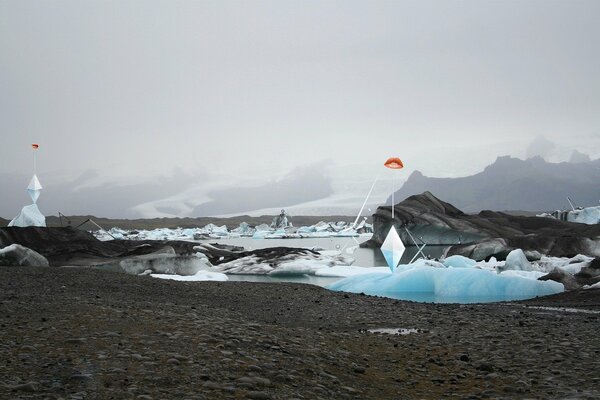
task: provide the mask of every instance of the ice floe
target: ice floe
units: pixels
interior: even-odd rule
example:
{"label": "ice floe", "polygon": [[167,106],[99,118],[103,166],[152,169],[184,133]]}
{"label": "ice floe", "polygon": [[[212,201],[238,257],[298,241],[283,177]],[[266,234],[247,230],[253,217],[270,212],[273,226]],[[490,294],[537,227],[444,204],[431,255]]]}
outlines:
{"label": "ice floe", "polygon": [[297,227],[290,226],[275,228],[265,224],[252,227],[244,221],[236,228],[229,231],[226,225],[218,226],[210,224],[203,227],[189,228],[159,228],[152,230],[127,230],[115,227],[107,231],[97,231],[93,233],[97,238],[104,241],[116,239],[143,240],[191,240],[214,239],[249,237],[256,239],[314,238],[345,237],[356,237],[362,235],[369,235],[372,230],[372,225],[363,222],[355,226],[342,221],[338,222],[320,222],[314,225]]}
{"label": "ice floe", "polygon": [[380,272],[349,277],[336,282],[327,287],[332,290],[352,292],[408,300],[436,302],[450,302],[463,303],[518,300],[564,292],[564,286],[560,283],[552,281],[540,281],[520,276],[498,274],[491,271],[477,268],[446,268],[443,264],[427,262],[422,259],[412,264],[398,266],[395,272]]}
{"label": "ice floe", "polygon": [[195,274],[186,276],[170,274],[150,274],[151,277],[162,279],[181,281],[229,281],[227,275],[218,272],[204,271],[199,271]]}

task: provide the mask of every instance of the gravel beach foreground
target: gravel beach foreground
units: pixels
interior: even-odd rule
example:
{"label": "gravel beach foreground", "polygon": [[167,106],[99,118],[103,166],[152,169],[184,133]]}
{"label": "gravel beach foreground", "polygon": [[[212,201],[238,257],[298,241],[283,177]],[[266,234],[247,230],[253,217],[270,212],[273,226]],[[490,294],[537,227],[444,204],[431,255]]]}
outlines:
{"label": "gravel beach foreground", "polygon": [[[600,318],[600,290],[580,291],[513,304],[463,305],[422,304],[353,294],[337,293],[309,285],[232,282],[175,282],[81,268],[42,268],[0,267],[0,398],[129,399],[331,399],[540,398],[600,398],[600,349],[597,344]],[[400,335],[369,333],[374,328],[415,328],[419,332]]]}

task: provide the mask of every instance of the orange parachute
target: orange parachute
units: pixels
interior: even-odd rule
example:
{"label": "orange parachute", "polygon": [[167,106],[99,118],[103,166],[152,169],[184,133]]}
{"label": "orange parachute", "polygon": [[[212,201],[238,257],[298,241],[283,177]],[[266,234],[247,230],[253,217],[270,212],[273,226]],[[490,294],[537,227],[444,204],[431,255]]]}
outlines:
{"label": "orange parachute", "polygon": [[404,166],[401,160],[397,157],[390,157],[384,164],[384,166],[391,169],[400,169],[404,167]]}

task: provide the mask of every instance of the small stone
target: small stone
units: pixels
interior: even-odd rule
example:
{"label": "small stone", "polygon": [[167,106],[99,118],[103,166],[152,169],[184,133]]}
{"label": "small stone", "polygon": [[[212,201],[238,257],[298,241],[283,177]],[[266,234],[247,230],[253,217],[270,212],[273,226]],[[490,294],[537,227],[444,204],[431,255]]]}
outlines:
{"label": "small stone", "polygon": [[27,392],[32,393],[37,391],[39,384],[39,383],[31,381],[31,382],[26,383],[12,386],[10,386],[11,391],[16,391]]}
{"label": "small stone", "polygon": [[221,389],[221,386],[218,384],[214,382],[210,381],[206,381],[202,386],[208,389]]}
{"label": "small stone", "polygon": [[260,391],[250,391],[246,396],[247,398],[255,400],[270,400],[271,398],[271,396],[267,393]]}
{"label": "small stone", "polygon": [[72,376],[71,374],[70,380],[75,381],[86,381],[90,379],[91,379],[91,375],[83,374],[73,374]]}
{"label": "small stone", "polygon": [[352,371],[358,374],[363,374],[367,371],[366,370],[364,367],[360,366],[354,366]]}

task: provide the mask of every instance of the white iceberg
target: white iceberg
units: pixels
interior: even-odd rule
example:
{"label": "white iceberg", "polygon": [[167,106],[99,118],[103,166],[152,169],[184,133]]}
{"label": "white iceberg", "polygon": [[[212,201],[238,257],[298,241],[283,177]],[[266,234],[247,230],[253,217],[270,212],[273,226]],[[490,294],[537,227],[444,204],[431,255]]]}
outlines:
{"label": "white iceberg", "polygon": [[532,271],[534,269],[531,263],[527,259],[524,253],[521,249],[515,249],[510,252],[507,256],[505,262],[504,269],[507,270]]}
{"label": "white iceberg", "polygon": [[18,266],[49,266],[48,260],[45,257],[33,250],[18,244],[13,244],[0,249],[0,265]]}
{"label": "white iceberg", "polygon": [[595,207],[589,207],[578,210],[569,211],[567,215],[567,221],[586,224],[600,224],[600,205]]}
{"label": "white iceberg", "polygon": [[21,211],[14,219],[9,222],[8,226],[23,227],[27,227],[31,226],[38,227],[46,227],[45,217],[40,211],[36,203],[23,207]]}
{"label": "white iceberg", "polygon": [[471,268],[476,267],[477,263],[476,261],[460,255],[454,255],[444,259],[443,262],[444,266],[454,268]]}
{"label": "white iceberg", "polygon": [[171,280],[180,281],[229,281],[227,275],[221,273],[208,271],[199,271],[195,274],[186,276],[170,274],[151,274],[149,275],[155,278]]}

